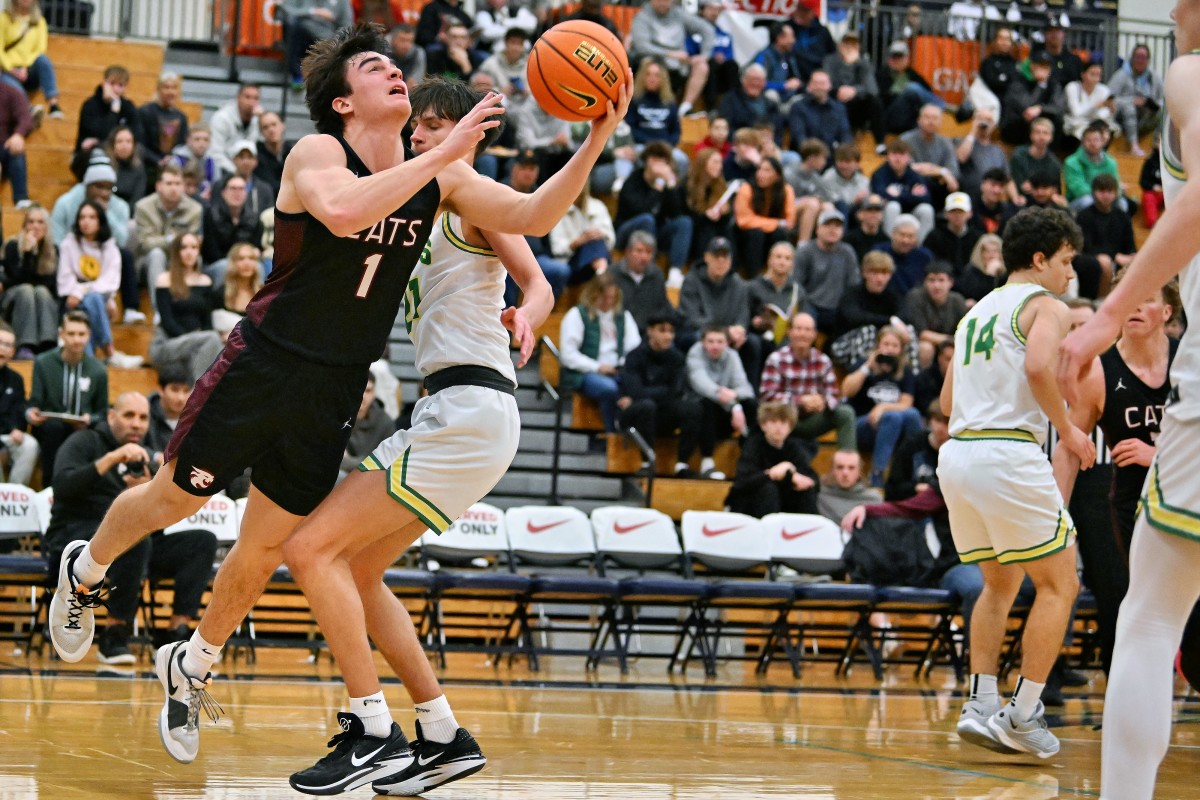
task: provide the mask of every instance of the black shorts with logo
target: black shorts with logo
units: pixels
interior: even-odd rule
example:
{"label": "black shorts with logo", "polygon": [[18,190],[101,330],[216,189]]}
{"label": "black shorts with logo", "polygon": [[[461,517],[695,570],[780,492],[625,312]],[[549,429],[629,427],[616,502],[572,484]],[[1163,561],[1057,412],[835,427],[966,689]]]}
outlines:
{"label": "black shorts with logo", "polygon": [[253,485],[290,514],[309,515],[334,487],[369,374],[368,365],[332,366],[309,362],[271,343],[244,321],[231,333],[223,353],[197,383],[164,455],[165,461],[175,460],[174,482],[187,493],[198,496],[213,496],[250,467]]}

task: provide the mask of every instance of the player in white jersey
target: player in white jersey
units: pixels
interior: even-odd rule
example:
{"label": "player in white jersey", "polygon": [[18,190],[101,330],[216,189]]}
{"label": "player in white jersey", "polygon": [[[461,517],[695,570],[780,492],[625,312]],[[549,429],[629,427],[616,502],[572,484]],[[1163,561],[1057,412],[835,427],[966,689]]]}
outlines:
{"label": "player in white jersey", "polygon": [[[382,580],[385,570],[428,528],[439,533],[494,487],[511,463],[517,448],[521,421],[514,394],[517,378],[510,354],[510,333],[520,343],[522,366],[531,355],[537,328],[553,307],[553,295],[524,237],[485,232],[443,209],[413,273],[405,297],[405,322],[416,347],[416,361],[429,395],[417,402],[411,426],[383,442],[286,543],[283,554],[302,586],[313,569],[349,569],[359,596],[342,598],[338,612],[360,600],[366,624],[353,625],[348,613],[325,619],[314,602],[313,609],[347,685],[351,710],[372,736],[393,726],[366,637],[374,641],[413,699],[418,719],[410,762],[392,775],[374,779],[371,786],[379,794],[414,795],[481,770],[487,761],[470,733],[459,727],[419,641],[408,612]],[[478,100],[464,83],[433,78],[416,87],[411,97],[415,128],[410,141],[418,155],[437,145]],[[332,769],[328,758],[291,776],[292,787],[309,794],[329,794],[355,788],[367,779]],[[521,308],[504,308],[505,273],[511,274],[525,295]]]}
{"label": "player in white jersey", "polygon": [[1156,454],[1143,491],[1142,513],[1135,524],[1130,560],[1130,585],[1119,614],[1116,643],[1104,710],[1101,795],[1109,800],[1141,800],[1152,797],[1157,769],[1169,745],[1173,686],[1172,663],[1194,604],[1200,596],[1200,482],[1196,475],[1196,454],[1200,449],[1200,343],[1196,323],[1200,314],[1200,136],[1200,0],[1178,0],[1172,13],[1178,56],[1169,67],[1165,81],[1165,109],[1160,153],[1166,209],[1116,289],[1109,295],[1093,320],[1067,338],[1062,347],[1059,379],[1065,395],[1073,401],[1094,359],[1114,342],[1120,326],[1146,294],[1147,288],[1161,286],[1179,274],[1182,306],[1190,323],[1170,369],[1171,392],[1156,444]]}
{"label": "player in white jersey", "polygon": [[[1057,349],[1071,323],[1066,305],[1055,296],[1064,293],[1073,274],[1071,262],[1081,242],[1081,232],[1066,212],[1034,207],[1019,213],[1007,224],[1002,255],[1011,272],[1008,283],[980,300],[959,324],[955,336],[955,360],[941,392],[942,408],[950,410],[950,439],[940,451],[938,474],[956,547],[963,563],[979,563],[985,586],[975,606],[970,628],[971,692],[956,729],[964,740],[1001,752],[1026,752],[1046,759],[1059,751],[1058,741],[1046,726],[1041,694],[1057,656],[1078,589],[1073,526],[1041,446],[1050,422],[1060,433],[1060,444],[1079,457],[1083,469],[1090,467],[1096,453],[1089,437],[1071,423],[1055,379]],[[1022,672],[1009,705],[1001,705],[996,683],[999,655],[1012,603],[1027,573],[1037,590],[1022,638]]]}

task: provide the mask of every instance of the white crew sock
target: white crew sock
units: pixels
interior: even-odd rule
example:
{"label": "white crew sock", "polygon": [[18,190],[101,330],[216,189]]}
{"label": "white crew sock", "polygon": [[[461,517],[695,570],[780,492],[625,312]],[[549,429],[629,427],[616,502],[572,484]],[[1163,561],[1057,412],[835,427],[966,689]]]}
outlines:
{"label": "white crew sock", "polygon": [[1016,709],[1018,721],[1026,721],[1032,718],[1037,709],[1045,683],[1034,682],[1022,676],[1018,680],[1017,686],[1011,702]]}
{"label": "white crew sock", "polygon": [[459,727],[449,703],[444,694],[434,699],[426,702],[415,704],[416,720],[421,723],[421,731],[424,738],[430,741],[445,744],[453,741]]}
{"label": "white crew sock", "polygon": [[74,564],[72,572],[79,583],[89,589],[94,589],[102,582],[111,564],[96,562],[92,556],[89,542],[80,553]]}
{"label": "white crew sock", "polygon": [[997,676],[986,674],[972,674],[970,683],[971,689],[969,699],[981,701],[986,704],[998,702]]}
{"label": "white crew sock", "polygon": [[182,665],[184,672],[193,677],[202,678],[210,672],[212,664],[219,658],[222,647],[208,642],[202,638],[198,630],[192,634],[185,647],[185,652]]}
{"label": "white crew sock", "polygon": [[715,469],[715,460],[711,457],[703,457],[701,460],[700,469],[702,473],[711,471]]}
{"label": "white crew sock", "polygon": [[367,735],[384,739],[390,735],[393,721],[382,691],[370,695],[360,698],[349,697],[349,710],[362,721]]}

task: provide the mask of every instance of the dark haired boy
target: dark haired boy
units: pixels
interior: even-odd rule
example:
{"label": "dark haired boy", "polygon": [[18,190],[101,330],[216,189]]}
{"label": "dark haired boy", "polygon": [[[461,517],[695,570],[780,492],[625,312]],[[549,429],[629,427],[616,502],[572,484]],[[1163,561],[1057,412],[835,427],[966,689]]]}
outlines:
{"label": "dark haired boy", "polygon": [[1132,262],[1136,249],[1132,225],[1129,215],[1116,204],[1119,198],[1119,186],[1117,179],[1106,173],[1095,175],[1092,184],[1092,204],[1077,213],[1076,220],[1082,232],[1083,240],[1080,261],[1093,261],[1099,268],[1097,285],[1085,287],[1082,272],[1080,278],[1080,294],[1094,299],[1106,295],[1115,273]]}
{"label": "dark haired boy", "polygon": [[[120,495],[91,541],[67,544],[50,613],[51,639],[63,660],[79,661],[90,647],[101,585],[110,563],[150,533],[191,515],[248,466],[253,466],[253,485],[236,546],[222,563],[205,616],[189,641],[158,650],[155,670],[167,696],[158,721],[163,744],[179,762],[192,762],[200,749],[195,708],[208,707],[209,669],[282,560],[282,544],[332,489],[371,364],[383,351],[438,211],[444,210],[516,233],[545,234],[571,206],[628,105],[628,73],[619,104],[593,123],[591,134],[566,167],[533,194],[521,194],[478,175],[463,159],[498,125],[500,96],[487,96],[464,115],[441,144],[416,159],[405,148],[400,135],[412,112],[408,92],[379,26],[361,25],[314,44],[304,62],[307,102],[320,134],[301,138],[286,162],[276,209],[275,263],[269,288],[257,294],[215,365],[201,378],[154,480]],[[384,737],[371,738],[348,720],[343,756],[401,771],[405,764],[388,761],[407,752],[408,744],[397,726]],[[363,479],[384,492],[382,472]],[[349,576],[341,563],[331,579]],[[271,397],[271,402],[248,402],[246,397]],[[353,519],[362,506],[341,513]],[[373,768],[359,777],[384,775]]]}
{"label": "dark haired boy", "polygon": [[[1002,252],[1011,274],[1004,289],[991,292],[970,310],[956,331],[954,362],[941,391],[941,408],[949,412],[951,441],[941,447],[937,473],[949,513],[955,546],[963,563],[979,563],[985,587],[974,609],[970,628],[971,686],[956,729],[964,740],[1002,753],[1024,752],[1045,759],[1058,753],[1059,742],[1046,726],[1041,694],[1056,659],[1079,585],[1076,571],[1075,530],[1042,448],[1049,422],[1060,432],[1060,444],[1079,457],[1083,468],[1091,467],[1096,453],[1090,438],[1070,422],[1056,379],[1057,352],[1070,324],[1067,306],[1059,299],[1073,276],[1071,261],[1083,238],[1066,212],[1029,208],[1016,215],[1008,225]],[[1022,672],[1011,702],[1002,706],[996,683],[999,653],[1013,599],[1027,573],[1038,591],[1022,639]]]}

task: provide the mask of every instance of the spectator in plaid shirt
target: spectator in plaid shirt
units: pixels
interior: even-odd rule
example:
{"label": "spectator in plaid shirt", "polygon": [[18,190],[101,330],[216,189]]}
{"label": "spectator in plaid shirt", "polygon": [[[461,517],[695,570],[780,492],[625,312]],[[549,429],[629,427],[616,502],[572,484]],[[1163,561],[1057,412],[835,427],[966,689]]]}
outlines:
{"label": "spectator in plaid shirt", "polygon": [[792,435],[812,442],[827,431],[836,429],[838,450],[857,450],[855,413],[851,408],[840,404],[832,362],[828,356],[813,347],[817,332],[815,320],[810,314],[801,312],[793,316],[788,334],[789,344],[769,355],[763,370],[759,393],[759,402],[784,402],[796,405],[799,418]]}

